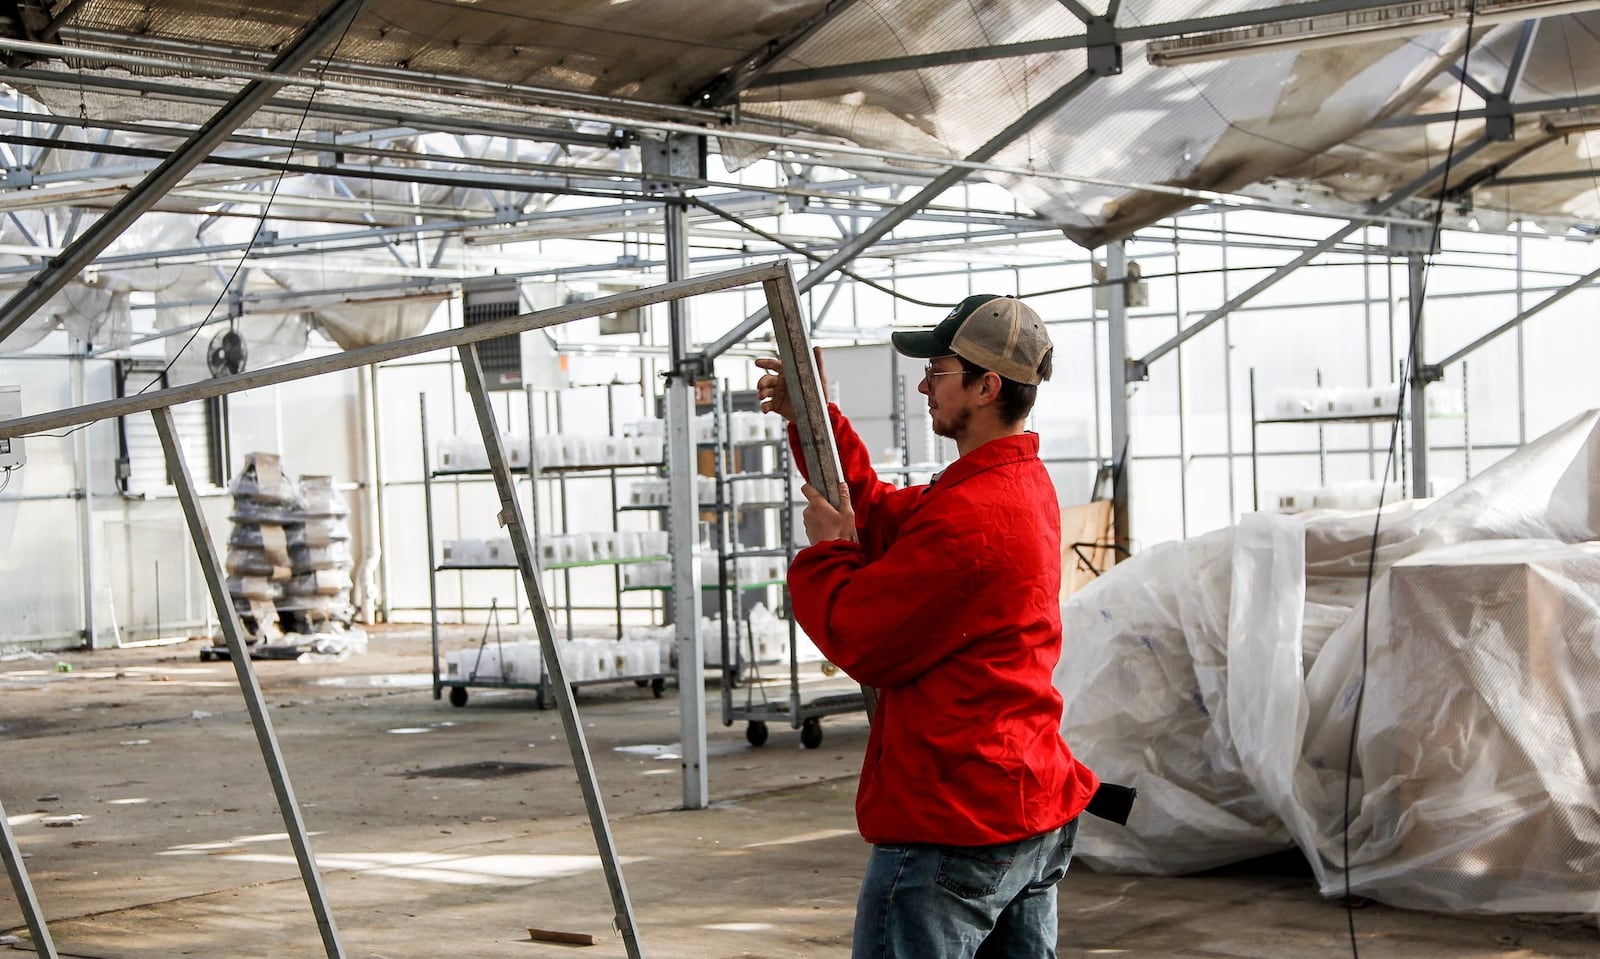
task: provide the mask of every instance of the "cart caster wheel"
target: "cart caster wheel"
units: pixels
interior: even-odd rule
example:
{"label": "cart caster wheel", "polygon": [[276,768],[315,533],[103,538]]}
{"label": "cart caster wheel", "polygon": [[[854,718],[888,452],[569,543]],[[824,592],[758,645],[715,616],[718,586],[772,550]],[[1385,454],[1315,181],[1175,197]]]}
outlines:
{"label": "cart caster wheel", "polygon": [[654,698],[661,698],[664,693],[666,685],[666,681],[664,677],[656,677],[650,681],[650,687]]}
{"label": "cart caster wheel", "polygon": [[751,746],[760,747],[767,742],[769,732],[767,724],[761,721],[752,721],[747,724],[746,738]]}
{"label": "cart caster wheel", "polygon": [[821,745],[823,738],[823,732],[820,719],[814,717],[804,720],[801,730],[801,741],[803,746],[808,749],[816,749]]}
{"label": "cart caster wheel", "polygon": [[209,649],[201,649],[199,653],[199,660],[202,662],[210,662],[215,658]]}
{"label": "cart caster wheel", "polygon": [[449,694],[449,701],[452,706],[460,708],[465,706],[469,697],[468,690],[462,686],[451,686]]}

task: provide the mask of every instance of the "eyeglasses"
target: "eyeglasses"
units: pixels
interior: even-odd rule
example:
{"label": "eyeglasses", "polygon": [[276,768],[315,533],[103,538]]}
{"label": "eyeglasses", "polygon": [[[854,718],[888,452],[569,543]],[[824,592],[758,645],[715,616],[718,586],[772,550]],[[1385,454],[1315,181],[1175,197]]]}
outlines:
{"label": "eyeglasses", "polygon": [[935,370],[932,363],[925,364],[924,377],[924,382],[932,383],[934,377],[945,375],[954,375],[966,372],[965,370]]}

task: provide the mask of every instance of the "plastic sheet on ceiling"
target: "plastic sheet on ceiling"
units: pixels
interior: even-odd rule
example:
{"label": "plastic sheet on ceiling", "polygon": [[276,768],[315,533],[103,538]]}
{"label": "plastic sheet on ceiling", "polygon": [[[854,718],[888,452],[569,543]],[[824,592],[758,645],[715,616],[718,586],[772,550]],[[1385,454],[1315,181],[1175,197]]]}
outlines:
{"label": "plastic sheet on ceiling", "polygon": [[[1436,164],[1449,152],[1451,126],[1379,128],[1384,119],[1416,110],[1453,110],[1460,84],[1446,72],[1464,47],[1459,29],[1403,39],[1163,68],[1148,66],[1141,43],[1125,44],[1123,74],[1102,79],[995,158],[1004,165],[1053,173],[1212,191],[1240,191],[1341,213],[1355,212]],[[611,3],[559,0],[532,8],[514,1],[391,0],[367,6],[338,49],[339,60],[683,105],[693,93],[826,9],[826,0],[768,0],[716,5],[690,0]],[[1086,55],[1076,51],[747,90],[744,101],[748,129],[846,140],[874,148],[934,157],[963,157],[1082,70]],[[1037,0],[990,0],[982,5],[933,0],[855,0],[774,64],[775,71],[1073,35],[1085,28],[1062,4]],[[288,39],[319,5],[191,0],[156,4],[98,0],[81,8],[74,23],[88,28],[222,43],[266,51]],[[1192,203],[1193,199],[1137,187],[1097,185],[996,173],[991,177],[1087,246],[1121,236]],[[1600,13],[1542,20],[1518,99],[1582,96],[1600,92]],[[1579,179],[1479,188],[1473,202],[1493,224],[1516,216],[1592,218],[1600,212],[1596,184]],[[1119,26],[1145,25],[1277,4],[1228,0],[1129,0],[1119,8]],[[1509,169],[1510,174],[1579,172],[1591,163],[1589,144],[1583,135],[1542,143]],[[1480,31],[1470,67],[1492,89],[1504,77],[1521,25],[1508,24]],[[1460,166],[1453,183],[1521,152],[1541,137],[1538,116],[1519,119],[1515,143],[1496,144]],[[82,96],[95,116],[115,113],[114,99],[65,89],[40,95],[74,113]],[[119,97],[123,110],[154,111],[194,121],[210,115],[211,105],[157,106]],[[719,145],[736,165],[767,154],[769,146],[722,137]],[[1478,137],[1483,122],[1467,119],[1455,131],[1457,145]],[[324,91],[321,102],[371,103],[353,95]],[[1482,106],[1468,93],[1463,108]],[[500,119],[527,122],[510,111]]]}

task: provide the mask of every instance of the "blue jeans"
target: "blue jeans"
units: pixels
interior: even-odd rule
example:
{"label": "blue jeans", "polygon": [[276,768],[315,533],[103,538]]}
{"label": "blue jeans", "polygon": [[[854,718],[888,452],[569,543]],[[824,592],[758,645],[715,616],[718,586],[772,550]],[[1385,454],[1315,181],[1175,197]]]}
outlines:
{"label": "blue jeans", "polygon": [[874,845],[860,891],[854,930],[852,959],[1054,959],[1057,936],[1057,885],[1068,868],[1077,832],[1076,819],[1055,830],[1026,840],[985,847],[961,847],[926,845]]}

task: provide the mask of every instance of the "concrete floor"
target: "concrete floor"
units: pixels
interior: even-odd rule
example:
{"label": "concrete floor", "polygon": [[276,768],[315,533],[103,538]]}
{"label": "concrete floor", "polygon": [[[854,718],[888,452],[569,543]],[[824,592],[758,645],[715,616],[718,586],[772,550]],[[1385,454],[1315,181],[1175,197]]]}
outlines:
{"label": "concrete floor", "polygon": [[[338,663],[256,662],[348,957],[362,959],[463,955],[477,957],[624,956],[557,713],[536,710],[530,693],[476,689],[465,709],[431,698],[426,638],[413,629],[377,633],[367,654]],[[325,955],[229,663],[199,661],[200,643],[150,649],[64,654],[0,663],[0,793],[60,955],[113,959],[309,957]],[[660,957],[847,957],[854,896],[866,849],[854,832],[851,800],[866,730],[861,715],[829,717],[820,749],[803,749],[794,730],[775,728],[765,748],[749,747],[742,726],[722,727],[716,689],[709,688],[711,809],[682,811],[675,688],[659,700],[629,685],[583,689],[579,706],[647,955]],[[1098,875],[1076,867],[1061,889],[1062,957],[1339,957],[1352,955],[1345,908],[1318,897],[1305,866],[1289,856],[1183,879]],[[1524,959],[1600,956],[1595,917],[1470,917],[1403,911],[1372,902],[1352,913],[1361,956],[1413,959]],[[20,907],[6,883],[0,890],[0,933],[18,954],[31,954]],[[578,947],[529,942],[528,926],[595,934],[601,945]],[[476,763],[529,765],[509,775],[429,775],[430,771]]]}

